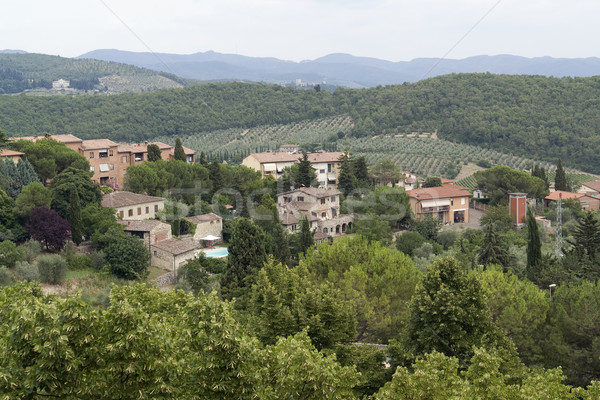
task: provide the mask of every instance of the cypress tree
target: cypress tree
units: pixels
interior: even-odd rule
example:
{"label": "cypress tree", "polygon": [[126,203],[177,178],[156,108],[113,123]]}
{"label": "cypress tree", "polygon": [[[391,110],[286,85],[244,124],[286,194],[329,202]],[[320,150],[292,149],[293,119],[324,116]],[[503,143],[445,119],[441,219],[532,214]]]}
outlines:
{"label": "cypress tree", "polygon": [[568,191],[569,191],[568,183],[567,181],[566,174],[563,168],[561,159],[559,159],[557,165],[556,173],[555,178],[555,190]]}
{"label": "cypress tree", "polygon": [[221,166],[217,158],[214,158],[208,167],[209,171],[209,179],[211,180],[213,187],[213,193],[217,191],[223,187],[223,178],[221,172]]}
{"label": "cypress tree", "polygon": [[204,152],[203,150],[200,154],[198,161],[201,165],[207,168],[208,167],[208,163]]}
{"label": "cypress tree", "polygon": [[338,178],[338,189],[346,196],[356,188],[355,178],[352,169],[353,169],[351,163],[348,153],[344,153],[340,159],[341,163]]}
{"label": "cypress tree", "polygon": [[301,221],[301,229],[299,235],[300,235],[299,242],[299,252],[303,254],[307,250],[314,245],[314,235],[310,228],[309,220],[305,217]]}
{"label": "cypress tree", "polygon": [[526,251],[527,255],[527,276],[533,283],[537,280],[541,267],[541,260],[542,256],[541,251],[541,243],[538,226],[534,214],[532,210],[528,208],[526,218],[528,243]]}
{"label": "cypress tree", "polygon": [[157,144],[150,144],[147,146],[148,160],[149,161],[154,162],[162,159],[162,157],[160,149]]}
{"label": "cypress tree", "polygon": [[186,157],[185,152],[183,148],[182,141],[178,138],[177,138],[175,143],[174,158],[175,160],[186,161]]}
{"label": "cypress tree", "polygon": [[491,223],[487,226],[485,236],[479,251],[479,264],[486,265],[497,264],[502,266],[505,272],[507,270],[509,255],[507,247],[495,231]]}
{"label": "cypress tree", "polygon": [[82,242],[82,238],[84,234],[84,229],[82,219],[81,211],[80,198],[76,186],[72,186],[69,198],[68,216],[68,220],[71,226],[71,236],[74,243],[78,245]]}
{"label": "cypress tree", "polygon": [[311,166],[307,153],[303,151],[303,155],[298,167],[297,183],[299,186],[303,185],[306,187],[311,187]]}

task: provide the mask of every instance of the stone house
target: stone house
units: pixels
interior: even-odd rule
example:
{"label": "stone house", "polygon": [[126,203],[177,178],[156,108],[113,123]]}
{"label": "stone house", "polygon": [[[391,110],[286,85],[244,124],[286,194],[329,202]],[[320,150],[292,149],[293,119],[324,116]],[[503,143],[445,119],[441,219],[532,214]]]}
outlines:
{"label": "stone house", "polygon": [[469,201],[472,195],[466,188],[451,184],[447,184],[440,187],[422,188],[407,191],[412,211],[416,219],[422,218],[428,214],[441,219],[442,223],[460,223],[469,221]]}
{"label": "stone house", "polygon": [[333,189],[323,189],[302,187],[302,188],[279,194],[277,198],[277,202],[280,219],[285,227],[292,232],[300,228],[300,222],[303,217],[307,218],[310,224],[311,229],[330,235],[340,235],[345,233],[353,224],[353,215],[340,215],[340,206],[339,197],[341,192]]}
{"label": "stone house", "polygon": [[101,203],[103,207],[107,207],[114,208],[118,216],[124,220],[136,220],[155,219],[158,211],[164,208],[165,198],[138,194],[124,191],[118,191],[104,195]]}
{"label": "stone house", "polygon": [[222,230],[223,226],[222,219],[219,215],[212,213],[207,214],[204,214],[185,218],[185,220],[195,225],[195,230],[192,239],[197,245],[202,246],[208,244],[201,239],[210,236],[218,237],[219,238],[211,242],[216,243],[222,243]]}
{"label": "stone house", "polygon": [[190,239],[179,239],[172,238],[151,244],[151,259],[153,263],[153,266],[173,272],[175,274],[179,268],[189,260],[193,259],[200,251],[196,243]]}
{"label": "stone house", "polygon": [[171,225],[158,220],[126,220],[117,222],[125,226],[124,227],[125,232],[138,237],[142,240],[149,251],[151,250],[151,245],[172,238],[171,229]]}

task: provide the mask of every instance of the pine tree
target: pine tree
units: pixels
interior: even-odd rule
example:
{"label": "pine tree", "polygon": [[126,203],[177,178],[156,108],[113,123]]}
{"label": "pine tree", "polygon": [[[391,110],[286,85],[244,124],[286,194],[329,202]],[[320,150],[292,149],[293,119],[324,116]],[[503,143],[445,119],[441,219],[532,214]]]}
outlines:
{"label": "pine tree", "polygon": [[573,244],[581,259],[586,256],[593,260],[600,252],[600,222],[592,212],[586,212],[584,216],[578,221],[578,224],[573,231],[573,236],[575,240]]}
{"label": "pine tree", "polygon": [[74,243],[78,245],[82,242],[82,238],[84,234],[84,229],[82,220],[80,200],[77,189],[74,185],[70,193],[70,197],[68,213],[68,220],[71,226],[71,236]]}
{"label": "pine tree", "polygon": [[273,233],[273,243],[274,241],[273,255],[276,259],[284,264],[288,263],[291,256],[289,240],[288,233],[281,223],[280,223],[278,218],[277,220],[277,224],[274,228]]}
{"label": "pine tree", "polygon": [[300,161],[298,168],[297,182],[298,186],[302,186],[309,187],[311,186],[311,166],[307,153],[303,151],[302,159]]}
{"label": "pine tree", "polygon": [[542,257],[541,250],[541,243],[538,226],[535,217],[534,212],[528,208],[526,220],[527,228],[527,247],[526,251],[527,255],[527,276],[532,282],[536,282],[541,269],[541,261]]}
{"label": "pine tree", "polygon": [[207,168],[209,164],[208,163],[204,152],[203,150],[200,154],[198,161],[200,164],[206,168]]}
{"label": "pine tree", "polygon": [[209,179],[211,180],[213,187],[213,193],[217,191],[223,187],[223,179],[221,171],[221,166],[217,158],[214,158],[208,167],[209,171]]}
{"label": "pine tree", "polygon": [[566,174],[563,168],[561,159],[559,159],[557,165],[556,173],[555,178],[555,190],[568,191],[569,191],[569,189]]}
{"label": "pine tree", "polygon": [[479,251],[479,264],[486,265],[497,264],[502,266],[505,271],[507,269],[509,258],[508,248],[495,231],[493,224],[489,224],[486,229],[485,236]]}
{"label": "pine tree", "polygon": [[358,186],[362,187],[366,187],[370,186],[370,178],[368,170],[368,166],[365,157],[361,156],[353,160],[352,164],[353,166],[353,174],[357,181]]}
{"label": "pine tree", "polygon": [[175,143],[174,158],[175,160],[186,161],[186,157],[185,152],[183,148],[182,141],[178,138],[177,138]]}

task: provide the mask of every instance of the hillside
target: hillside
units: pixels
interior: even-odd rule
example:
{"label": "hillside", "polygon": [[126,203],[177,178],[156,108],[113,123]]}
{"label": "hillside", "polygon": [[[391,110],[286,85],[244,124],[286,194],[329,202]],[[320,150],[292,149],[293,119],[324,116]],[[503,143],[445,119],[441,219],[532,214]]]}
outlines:
{"label": "hillside", "polygon": [[52,88],[52,81],[62,79],[70,81],[70,88],[75,90],[82,91],[90,90],[98,92],[118,93],[125,92],[138,92],[162,88],[163,89],[179,87],[188,84],[187,80],[178,77],[174,75],[150,70],[126,64],[88,59],[80,60],[40,54],[16,53],[0,53],[0,94],[10,94],[33,90],[37,92],[52,93],[46,90]]}
{"label": "hillside", "polygon": [[352,88],[373,87],[378,85],[401,84],[405,82],[415,82],[425,78],[454,73],[470,73],[519,74],[553,76],[557,77],[570,76],[588,77],[600,74],[600,58],[585,58],[575,59],[544,57],[530,58],[508,55],[487,56],[483,55],[458,60],[454,59],[420,58],[409,61],[393,62],[374,58],[358,57],[347,54],[330,54],[316,59],[299,62],[286,61],[270,57],[251,57],[234,54],[225,54],[212,51],[194,53],[190,55],[123,51],[111,49],[103,49],[89,52],[78,57],[125,63],[155,70],[173,73],[183,77],[204,80],[240,80],[260,82],[289,84],[297,79],[307,82],[326,82],[332,85]]}
{"label": "hillside", "polygon": [[0,128],[12,136],[52,133],[69,133],[84,138],[106,137],[115,140],[143,140],[161,136],[186,136],[233,128],[248,128],[272,124],[283,124],[339,115],[349,115],[355,124],[345,135],[350,138],[437,131],[439,138],[452,142],[473,145],[505,153],[553,163],[560,157],[566,166],[594,173],[600,173],[598,158],[600,151],[600,77],[584,78],[555,78],[483,74],[459,74],[432,78],[415,83],[366,89],[337,89],[333,94],[326,91],[300,90],[274,85],[239,83],[208,84],[148,93],[105,96],[64,97],[0,96]]}

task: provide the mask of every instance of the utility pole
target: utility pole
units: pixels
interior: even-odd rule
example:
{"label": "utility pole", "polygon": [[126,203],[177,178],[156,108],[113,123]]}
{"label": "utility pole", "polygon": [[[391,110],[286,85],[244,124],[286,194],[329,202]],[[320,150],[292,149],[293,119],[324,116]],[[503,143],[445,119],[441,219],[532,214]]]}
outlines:
{"label": "utility pole", "polygon": [[562,258],[563,254],[562,248],[563,244],[562,229],[562,193],[559,193],[559,197],[557,203],[556,226],[556,232],[555,236],[556,240],[556,256],[558,259]]}

